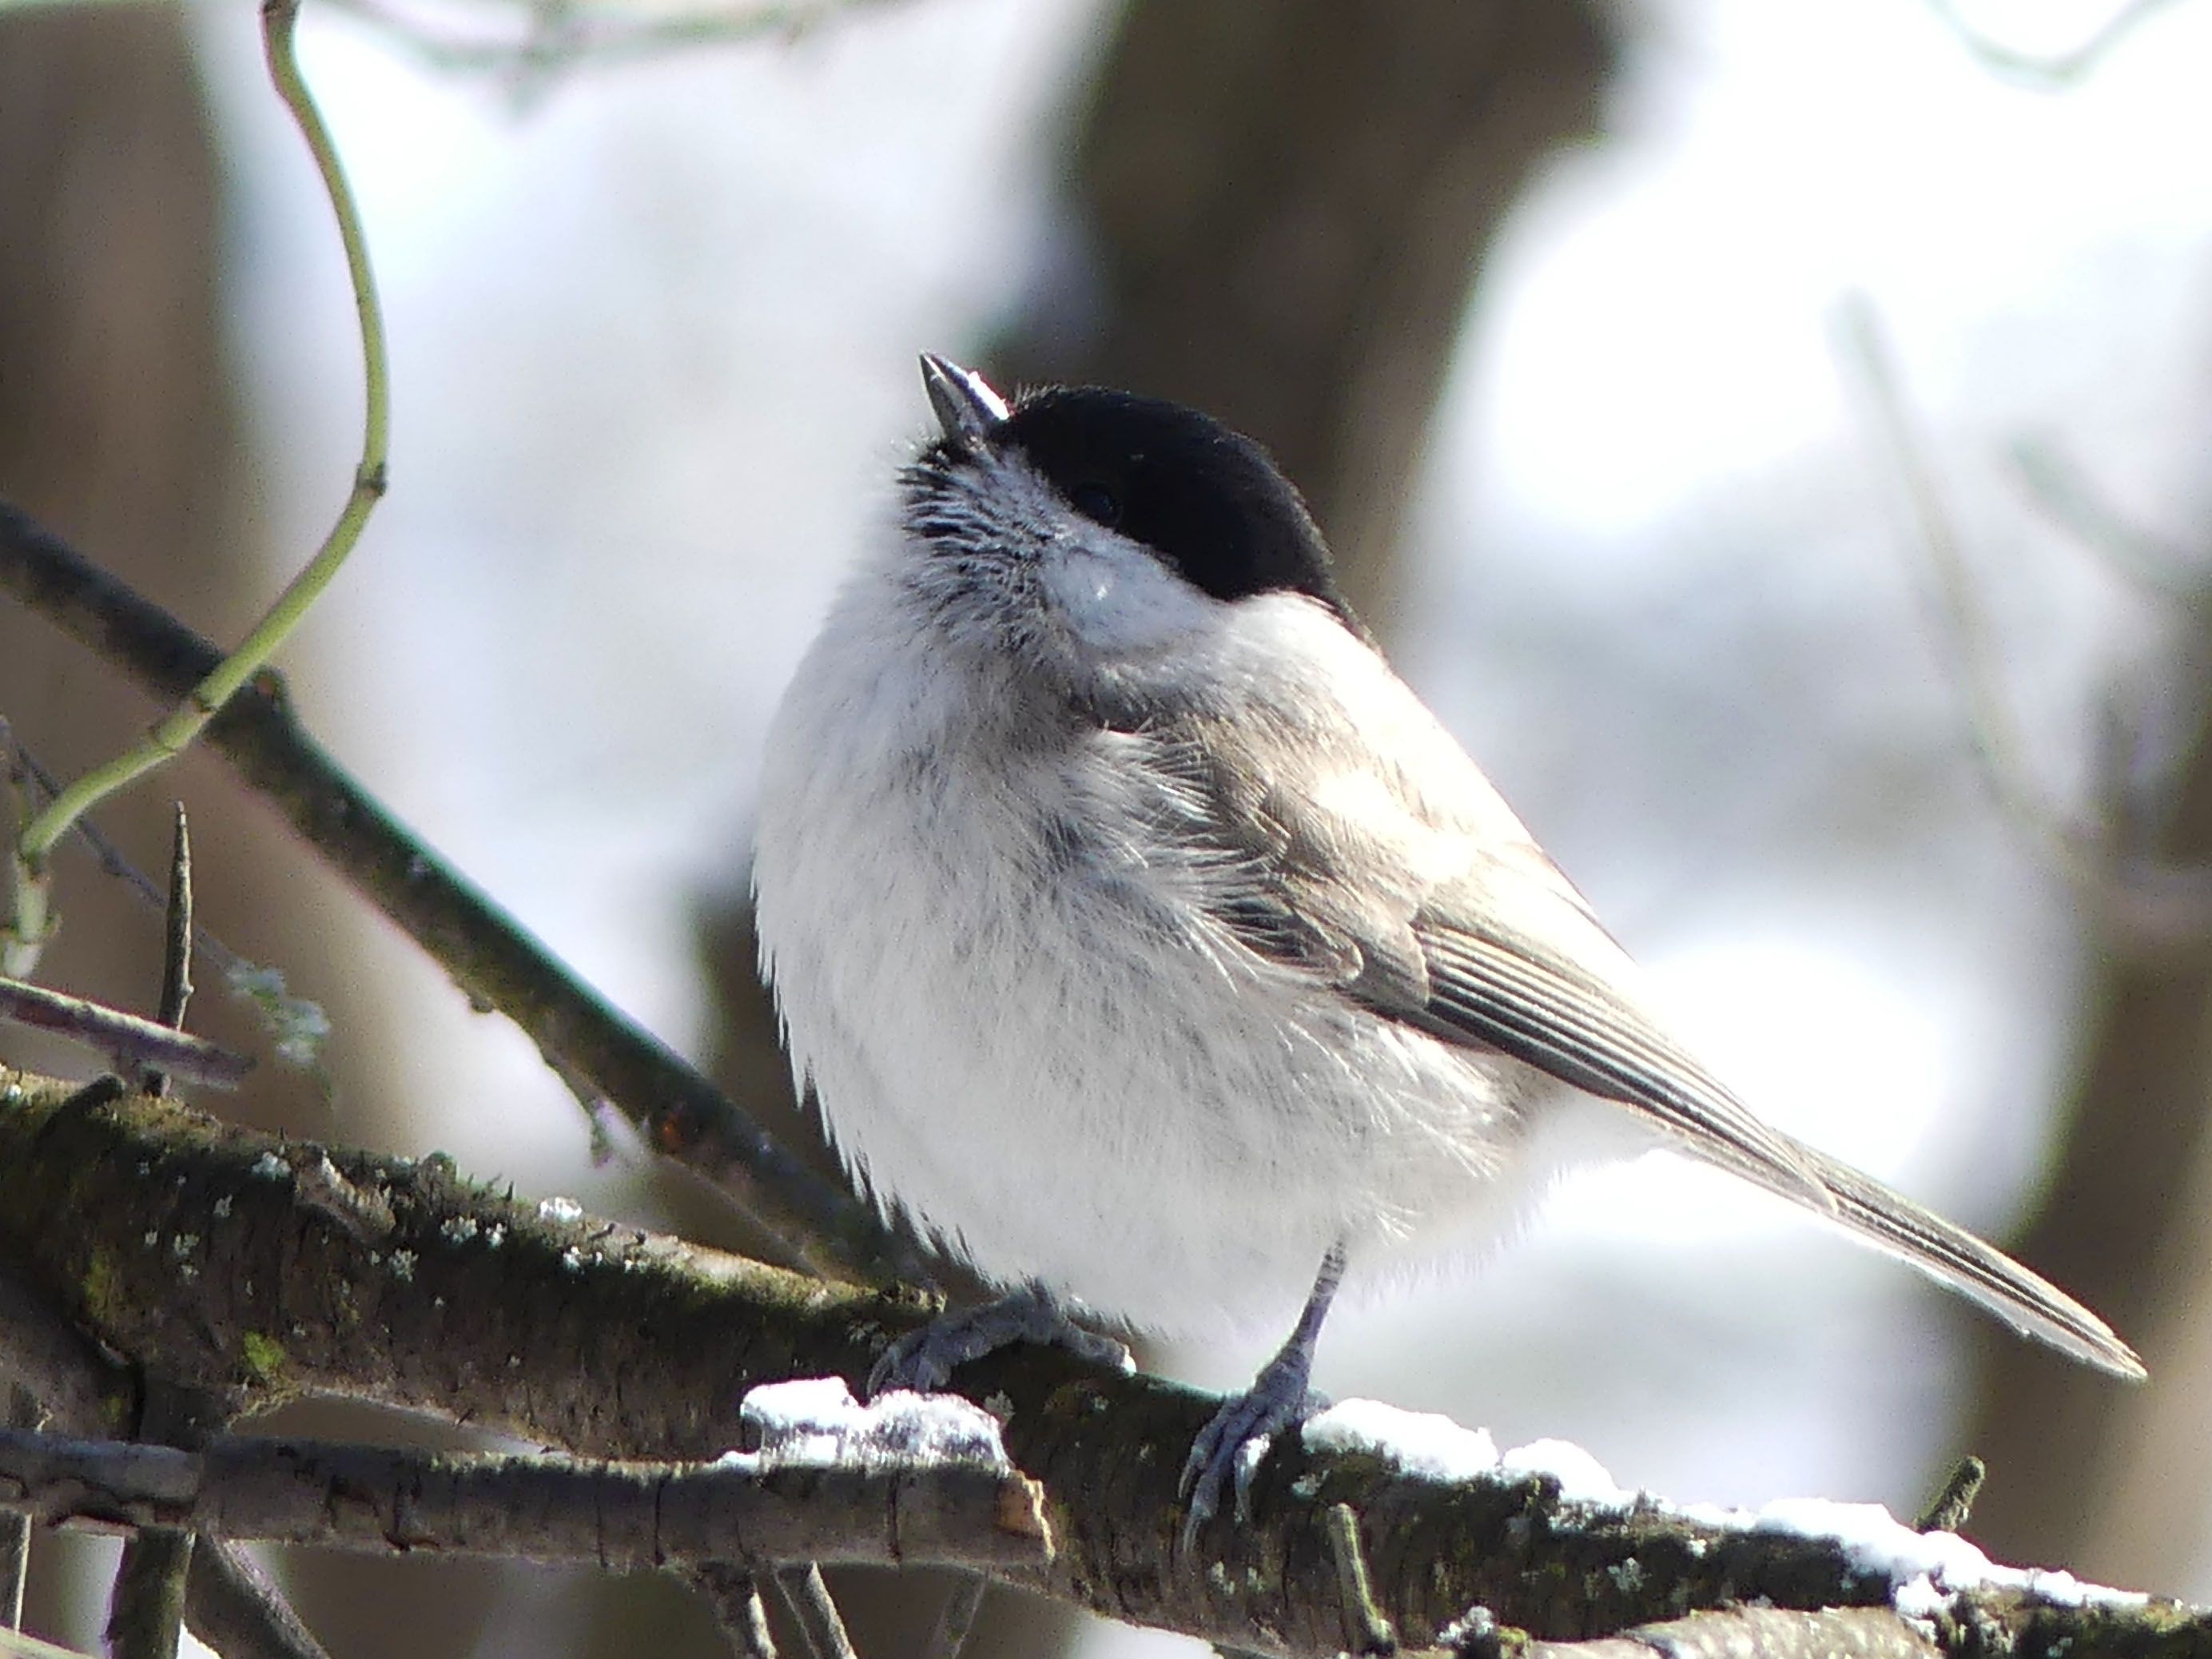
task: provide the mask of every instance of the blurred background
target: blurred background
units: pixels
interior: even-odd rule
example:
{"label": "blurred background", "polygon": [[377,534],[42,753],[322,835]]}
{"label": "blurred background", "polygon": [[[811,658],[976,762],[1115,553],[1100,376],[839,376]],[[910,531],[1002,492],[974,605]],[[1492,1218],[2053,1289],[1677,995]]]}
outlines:
{"label": "blurred background", "polygon": [[[309,722],[374,789],[618,1002],[725,1075],[764,1116],[786,1112],[743,914],[751,792],[772,702],[928,421],[914,354],[939,349],[1006,379],[1091,378],[1199,403],[1262,437],[1306,488],[1391,653],[1654,975],[1680,1027],[1763,1113],[2002,1241],[2107,1315],[2151,1364],[2143,1389],[2082,1374],[1782,1207],[1663,1158],[1571,1182],[1518,1249],[1332,1320],[1317,1384],[1590,1449],[1624,1485],[1729,1504],[1811,1493],[1917,1511],[1966,1450],[1993,1465],[1970,1532],[1995,1553],[2202,1601],[2212,1597],[2212,1150],[2203,1133],[2212,1079],[2212,758],[2201,745],[2212,646],[2212,9],[2200,4],[1910,0],[902,0],[688,12],[517,0],[307,0],[301,52],[362,197],[395,357],[393,490],[286,664]],[[214,636],[234,639],[336,512],[357,447],[358,355],[337,239],[303,151],[264,80],[252,7],[0,6],[0,489]],[[107,820],[145,867],[161,867],[168,793],[193,808],[201,920],[332,1013],[322,1070],[273,1074],[228,1110],[266,1126],[420,1154],[638,1220],[723,1237],[713,1202],[632,1155],[595,1163],[583,1114],[516,1034],[486,1018],[198,758]],[[337,1655],[713,1653],[708,1621],[659,1582],[293,1557],[281,1565]],[[0,612],[0,712],[46,765],[72,775],[135,735],[149,711],[34,617]],[[158,925],[80,857],[64,863],[52,983],[140,1006],[158,980]],[[1131,1656],[1194,1648],[998,1595],[971,1652]],[[92,1642],[105,1557],[40,1543],[33,1626]],[[844,1594],[865,1654],[903,1652],[934,1617],[942,1583],[874,1580]],[[1280,1333],[1151,1358],[1201,1384],[1241,1386]],[[196,1024],[252,1043],[246,1019],[204,995]],[[395,1431],[322,1407],[325,1431]]]}

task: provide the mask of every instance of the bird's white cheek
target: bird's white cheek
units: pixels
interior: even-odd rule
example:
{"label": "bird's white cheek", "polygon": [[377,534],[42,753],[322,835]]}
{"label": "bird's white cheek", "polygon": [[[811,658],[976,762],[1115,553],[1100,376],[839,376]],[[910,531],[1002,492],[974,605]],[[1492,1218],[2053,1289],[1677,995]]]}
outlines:
{"label": "bird's white cheek", "polygon": [[1210,600],[1165,570],[1153,556],[1136,548],[1062,550],[1046,562],[1042,582],[1048,600],[1079,640],[1103,651],[1142,651],[1170,645],[1206,625]]}

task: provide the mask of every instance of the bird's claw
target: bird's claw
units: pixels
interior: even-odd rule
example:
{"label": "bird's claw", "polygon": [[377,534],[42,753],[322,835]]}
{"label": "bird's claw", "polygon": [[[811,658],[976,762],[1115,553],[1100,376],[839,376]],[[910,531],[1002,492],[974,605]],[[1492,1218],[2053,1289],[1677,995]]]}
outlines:
{"label": "bird's claw", "polygon": [[1084,1359],[1129,1372],[1134,1363],[1125,1344],[1075,1325],[1054,1297],[1039,1287],[1028,1287],[981,1305],[947,1314],[893,1342],[872,1368],[868,1385],[871,1396],[901,1389],[927,1393],[944,1389],[957,1368],[1022,1341],[1060,1346]]}
{"label": "bird's claw", "polygon": [[1199,1531],[1219,1512],[1224,1489],[1233,1491],[1236,1516],[1249,1521],[1251,1484],[1277,1433],[1299,1424],[1327,1406],[1327,1400],[1306,1388],[1303,1368],[1270,1366],[1262,1371],[1249,1391],[1227,1400],[1194,1440],[1181,1476],[1180,1491],[1188,1505],[1180,1540],[1185,1554],[1193,1551]]}

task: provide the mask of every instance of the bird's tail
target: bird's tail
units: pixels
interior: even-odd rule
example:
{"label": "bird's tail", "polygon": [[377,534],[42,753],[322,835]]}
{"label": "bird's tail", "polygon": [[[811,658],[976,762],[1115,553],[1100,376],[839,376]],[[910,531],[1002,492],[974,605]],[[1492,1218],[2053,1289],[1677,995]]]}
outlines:
{"label": "bird's tail", "polygon": [[[1984,1306],[2015,1329],[2100,1370],[2135,1381],[2148,1376],[2140,1357],[2100,1318],[2078,1302],[1992,1246],[1849,1165],[1803,1145],[1792,1146],[1802,1162],[1793,1170],[1771,1169],[1744,1157],[1730,1158],[1701,1144],[1697,1154],[1810,1209]],[[1822,1207],[1803,1183],[1807,1172],[1814,1176],[1832,1206]]]}

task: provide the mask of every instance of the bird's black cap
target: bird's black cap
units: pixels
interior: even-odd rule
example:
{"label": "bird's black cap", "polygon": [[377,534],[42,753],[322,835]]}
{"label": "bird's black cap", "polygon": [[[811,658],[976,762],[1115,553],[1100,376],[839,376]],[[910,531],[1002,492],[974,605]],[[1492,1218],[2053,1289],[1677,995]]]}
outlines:
{"label": "bird's black cap", "polygon": [[1020,450],[1079,512],[1150,548],[1201,592],[1227,600],[1285,590],[1309,594],[1352,621],[1334,582],[1327,544],[1299,494],[1259,444],[1199,411],[1170,401],[1095,387],[1062,387],[1024,397],[990,436],[994,447]]}

